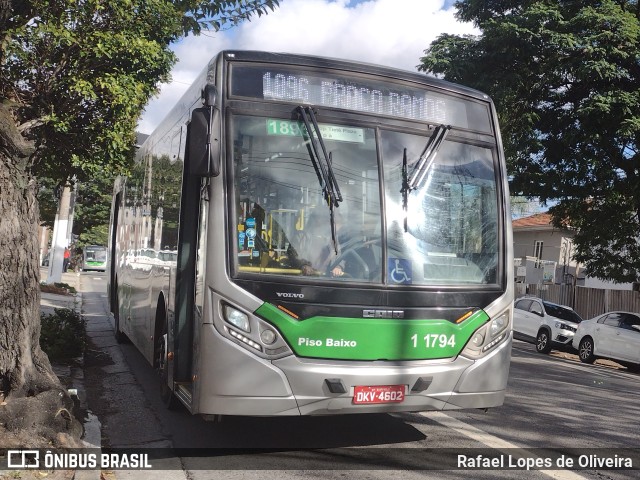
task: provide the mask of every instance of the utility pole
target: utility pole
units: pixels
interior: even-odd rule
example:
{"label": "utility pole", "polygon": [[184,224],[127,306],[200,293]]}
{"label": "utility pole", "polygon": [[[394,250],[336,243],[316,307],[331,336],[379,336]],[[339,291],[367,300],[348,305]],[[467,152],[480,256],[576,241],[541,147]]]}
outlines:
{"label": "utility pole", "polygon": [[73,243],[72,229],[73,229],[75,203],[77,195],[78,184],[75,180],[75,175],[73,179],[74,181],[73,188],[70,192],[69,209],[69,216],[66,236],[68,240],[67,244]]}
{"label": "utility pole", "polygon": [[49,259],[48,275],[45,283],[50,284],[61,282],[64,258],[64,250],[69,244],[68,232],[70,215],[71,189],[69,185],[65,185],[59,198],[58,209],[55,219],[51,249]]}

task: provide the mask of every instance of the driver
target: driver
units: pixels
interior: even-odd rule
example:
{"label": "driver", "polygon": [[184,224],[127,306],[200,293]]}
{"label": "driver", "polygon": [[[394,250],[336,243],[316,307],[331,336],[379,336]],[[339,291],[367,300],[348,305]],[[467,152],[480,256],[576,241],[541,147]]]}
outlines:
{"label": "driver", "polygon": [[[290,246],[289,257],[301,270],[303,275],[329,275],[333,277],[341,277],[349,273],[348,262],[344,259],[337,264],[331,265],[337,258],[331,239],[330,221],[328,211],[325,219],[318,210],[313,210],[305,223],[305,228],[299,237],[297,243],[298,249]],[[338,246],[338,257],[340,253],[340,247],[350,242],[355,238],[352,229],[348,228],[341,215],[336,214],[336,234]]]}

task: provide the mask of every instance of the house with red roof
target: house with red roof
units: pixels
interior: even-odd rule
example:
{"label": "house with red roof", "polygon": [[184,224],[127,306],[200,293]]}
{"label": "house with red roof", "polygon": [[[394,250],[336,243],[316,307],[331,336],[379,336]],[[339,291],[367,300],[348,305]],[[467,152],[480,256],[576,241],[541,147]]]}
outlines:
{"label": "house with red roof", "polygon": [[625,284],[617,284],[595,278],[590,278],[585,275],[584,267],[573,259],[574,248],[573,239],[574,233],[569,229],[564,229],[553,227],[550,213],[540,213],[526,217],[512,220],[514,248],[514,277],[516,282],[531,284],[570,284],[594,288],[616,290],[631,290],[633,285],[629,283]]}
{"label": "house with red roof", "polygon": [[512,222],[513,232],[515,267],[514,273],[516,282],[532,284],[546,283],[551,284],[582,284],[584,279],[580,274],[580,265],[573,260],[573,231],[566,229],[558,229],[552,225],[550,213],[539,213],[534,215],[517,219]]}

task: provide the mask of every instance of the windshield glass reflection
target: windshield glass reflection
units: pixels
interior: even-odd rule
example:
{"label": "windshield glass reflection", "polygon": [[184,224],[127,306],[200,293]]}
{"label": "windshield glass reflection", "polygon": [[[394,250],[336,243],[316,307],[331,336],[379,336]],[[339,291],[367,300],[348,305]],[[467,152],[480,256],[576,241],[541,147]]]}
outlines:
{"label": "windshield glass reflection", "polygon": [[[313,278],[323,282],[346,281],[384,283],[392,285],[440,285],[495,284],[497,280],[498,256],[498,208],[493,151],[489,148],[460,142],[450,135],[442,141],[422,180],[407,192],[406,174],[420,158],[429,140],[427,136],[380,130],[384,181],[379,180],[375,129],[318,123],[343,200],[334,210],[336,246],[332,240],[330,209],[308,145],[309,138],[302,123],[296,120],[243,116],[233,118],[236,220],[234,228],[236,272]],[[385,191],[384,223],[379,191],[383,184]],[[385,238],[381,235],[386,225]]]}
{"label": "windshield glass reflection", "polygon": [[335,209],[336,246],[332,241],[330,210],[314,165],[314,159],[309,156],[308,137],[301,122],[280,119],[239,116],[234,119],[234,157],[237,219],[236,230],[237,266],[239,272],[244,272],[312,277],[329,281],[381,281],[380,251],[375,259],[369,250],[369,242],[379,241],[381,233],[378,171],[374,130],[365,128],[318,123],[326,148],[331,154],[331,165],[344,200]]}
{"label": "windshield glass reflection", "polygon": [[496,282],[498,254],[497,201],[493,155],[490,149],[447,140],[442,143],[437,155],[421,183],[407,194],[406,185],[402,178],[403,160],[406,156],[409,171],[420,156],[428,139],[422,136],[384,131],[382,137],[386,198],[387,238],[388,243],[386,268],[389,283],[430,285],[447,284],[483,284]]}

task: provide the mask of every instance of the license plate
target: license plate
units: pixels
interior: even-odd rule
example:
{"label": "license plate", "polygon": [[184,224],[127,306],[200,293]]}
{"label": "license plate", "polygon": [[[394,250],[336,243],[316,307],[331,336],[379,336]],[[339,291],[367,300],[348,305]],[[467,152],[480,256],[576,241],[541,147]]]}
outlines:
{"label": "license plate", "polygon": [[353,404],[372,404],[395,403],[399,403],[403,401],[405,396],[405,385],[388,385],[384,386],[358,386],[354,387]]}

